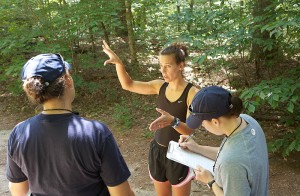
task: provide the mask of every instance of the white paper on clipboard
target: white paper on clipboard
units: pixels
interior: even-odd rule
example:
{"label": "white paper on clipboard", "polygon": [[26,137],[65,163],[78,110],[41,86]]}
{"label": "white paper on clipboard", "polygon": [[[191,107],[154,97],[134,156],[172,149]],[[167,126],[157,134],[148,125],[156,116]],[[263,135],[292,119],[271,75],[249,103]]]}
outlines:
{"label": "white paper on clipboard", "polygon": [[167,158],[169,159],[177,162],[190,167],[194,169],[196,169],[196,166],[200,165],[202,167],[208,170],[213,174],[214,174],[213,169],[214,161],[204,156],[190,151],[186,149],[181,148],[178,143],[174,141],[170,141],[169,144],[167,154]]}

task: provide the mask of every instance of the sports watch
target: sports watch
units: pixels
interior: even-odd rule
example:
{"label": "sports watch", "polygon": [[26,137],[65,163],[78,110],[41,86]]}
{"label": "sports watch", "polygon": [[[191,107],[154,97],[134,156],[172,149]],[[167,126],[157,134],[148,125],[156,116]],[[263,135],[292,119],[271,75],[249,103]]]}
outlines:
{"label": "sports watch", "polygon": [[209,182],[208,181],[207,185],[209,189],[212,189],[212,187],[215,182],[215,180],[213,180]]}
{"label": "sports watch", "polygon": [[170,125],[174,128],[178,127],[180,123],[180,119],[175,117],[174,118],[174,119],[171,123]]}

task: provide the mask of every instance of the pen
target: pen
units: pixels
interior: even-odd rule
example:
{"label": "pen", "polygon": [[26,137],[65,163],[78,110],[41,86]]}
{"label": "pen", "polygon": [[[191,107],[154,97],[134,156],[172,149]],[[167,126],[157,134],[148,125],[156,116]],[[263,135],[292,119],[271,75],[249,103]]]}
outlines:
{"label": "pen", "polygon": [[[183,142],[187,142],[190,138],[194,136],[196,132],[194,132],[186,138]],[[178,148],[181,147],[179,143]]]}
{"label": "pen", "polygon": [[183,142],[186,142],[195,135],[195,132],[194,132],[188,136]]}

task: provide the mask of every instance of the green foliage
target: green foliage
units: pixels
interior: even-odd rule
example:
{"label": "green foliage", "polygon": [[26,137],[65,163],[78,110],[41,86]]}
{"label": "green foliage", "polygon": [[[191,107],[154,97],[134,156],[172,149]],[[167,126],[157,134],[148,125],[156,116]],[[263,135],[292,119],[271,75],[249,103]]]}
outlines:
{"label": "green foliage", "polygon": [[131,128],[133,124],[133,117],[130,108],[127,103],[126,99],[123,96],[120,103],[115,103],[114,108],[114,112],[112,116],[116,121],[122,128],[123,130],[127,130]]}
{"label": "green foliage", "polygon": [[[141,129],[141,130],[145,129],[149,132],[148,127],[148,126],[150,122],[146,122],[142,121],[147,118],[145,117],[153,116],[153,120],[157,117],[157,113],[155,110],[154,101],[151,96],[142,97],[140,96],[142,95],[129,93],[126,97],[122,96],[120,101],[120,99],[117,101],[119,102],[114,104],[114,112],[112,116],[116,121],[119,126],[121,126],[124,131],[128,130],[128,129],[132,128],[133,125],[137,124]],[[149,137],[153,134],[147,133],[145,130],[142,134],[143,137]]]}
{"label": "green foliage", "polygon": [[[262,58],[270,58],[265,68],[275,68],[280,65],[276,63],[285,58],[299,60],[300,38],[300,8],[298,0],[275,1],[271,0],[263,1],[270,3],[265,7],[259,9],[259,13],[254,12],[261,1],[257,0],[231,1],[211,1],[197,0],[189,1],[167,0],[133,0],[132,5],[133,21],[126,21],[133,22],[137,45],[141,48],[140,52],[147,50],[147,54],[157,54],[163,45],[178,41],[184,41],[189,46],[189,50],[193,52],[192,61],[194,65],[209,74],[213,70],[224,70],[228,72],[234,65],[230,59],[239,58],[239,63],[245,64],[252,60],[251,53],[255,45],[259,46],[258,54],[267,54]],[[24,63],[31,57],[39,53],[61,53],[69,63],[74,64],[74,77],[76,88],[82,92],[95,93],[101,86],[101,80],[94,81],[81,76],[81,70],[99,68],[103,62],[101,42],[104,38],[113,41],[127,42],[126,37],[118,37],[118,29],[124,25],[124,20],[122,1],[108,1],[101,0],[79,1],[66,1],[54,0],[50,1],[18,0],[0,1],[1,40],[0,45],[0,84],[6,86],[5,90],[16,93],[20,93],[19,74]],[[257,86],[245,91],[245,107],[251,112],[265,104],[269,105],[275,109],[283,108],[290,118],[283,119],[287,126],[297,126],[299,114],[299,88],[296,83],[299,82],[297,74],[292,77],[288,76],[283,76],[271,81],[264,81]],[[135,109],[137,105],[153,108],[150,104],[141,104],[140,99],[132,98],[131,103],[123,101],[116,106],[122,113],[136,114],[131,108]],[[118,101],[119,92],[114,88],[105,92],[106,98],[114,103]],[[149,109],[143,108],[138,110],[147,113]],[[275,145],[280,148],[286,148],[286,145]],[[125,104],[128,110],[124,109],[122,104]],[[229,81],[231,76],[227,74]]]}
{"label": "green foliage", "polygon": [[285,157],[289,155],[291,152],[296,151],[300,151],[300,127],[298,127],[295,131],[286,133],[282,138],[278,139],[275,140],[268,143],[268,147],[269,151],[273,152],[282,151],[282,155]]}
{"label": "green foliage", "polygon": [[282,151],[283,156],[288,156],[291,151],[300,151],[300,132],[299,134],[300,126],[300,80],[299,76],[300,70],[299,68],[291,69],[288,75],[289,77],[285,76],[281,76],[274,79],[270,81],[263,81],[257,85],[251,88],[247,89],[242,92],[241,97],[244,101],[244,105],[247,111],[253,113],[258,107],[262,107],[267,105],[271,106],[275,110],[279,110],[282,114],[282,122],[287,126],[292,128],[292,131],[285,133],[284,137],[270,142],[269,147],[270,151]]}
{"label": "green foliage", "polygon": [[144,132],[143,130],[142,137],[147,138],[153,138],[155,133],[156,132],[151,131],[148,129],[147,128]]}
{"label": "green foliage", "polygon": [[84,90],[85,93],[90,94],[97,92],[97,91],[99,88],[99,84],[95,82],[88,82],[83,79],[80,75],[74,74],[72,76],[74,83],[75,87],[77,90],[78,91]]}

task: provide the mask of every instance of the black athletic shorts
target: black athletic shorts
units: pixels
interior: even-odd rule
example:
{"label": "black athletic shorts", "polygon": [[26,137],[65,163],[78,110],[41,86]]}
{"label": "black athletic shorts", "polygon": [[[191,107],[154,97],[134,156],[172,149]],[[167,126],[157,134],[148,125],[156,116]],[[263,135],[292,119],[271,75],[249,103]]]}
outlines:
{"label": "black athletic shorts", "polygon": [[195,177],[195,175],[192,169],[186,166],[168,159],[166,156],[168,148],[160,145],[154,140],[151,143],[149,153],[149,161],[148,159],[150,177],[154,180],[160,182],[164,182],[169,181],[172,185],[173,186],[182,186],[189,182],[190,181]]}

